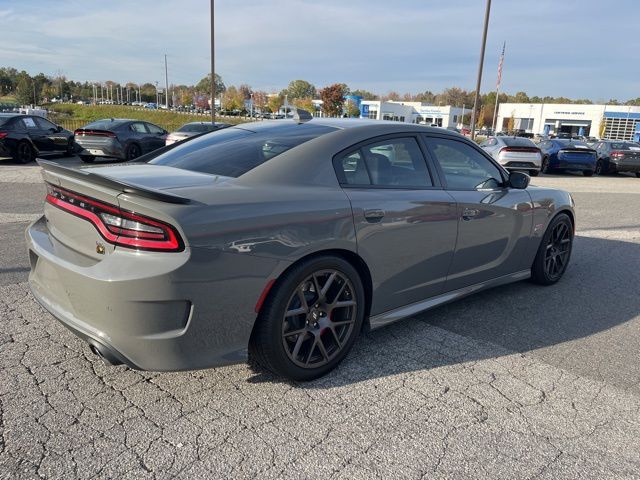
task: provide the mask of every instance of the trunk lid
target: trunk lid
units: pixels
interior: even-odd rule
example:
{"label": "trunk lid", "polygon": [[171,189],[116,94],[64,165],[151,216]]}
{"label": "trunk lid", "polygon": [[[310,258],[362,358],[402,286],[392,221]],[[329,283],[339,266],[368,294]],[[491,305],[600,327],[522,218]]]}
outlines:
{"label": "trunk lid", "polygon": [[173,228],[180,242],[184,242],[184,236],[175,220],[178,210],[195,206],[195,202],[188,198],[170,193],[169,190],[214,184],[216,180],[213,176],[168,167],[143,164],[109,167],[69,168],[41,160],[40,164],[43,168],[43,177],[48,186],[50,195],[45,205],[45,215],[49,232],[54,239],[74,251],[98,261],[113,253],[118,248],[130,248],[112,244],[114,240],[92,221],[95,217],[87,218],[87,209],[95,212],[99,224],[105,210],[117,216],[127,213],[158,221]]}

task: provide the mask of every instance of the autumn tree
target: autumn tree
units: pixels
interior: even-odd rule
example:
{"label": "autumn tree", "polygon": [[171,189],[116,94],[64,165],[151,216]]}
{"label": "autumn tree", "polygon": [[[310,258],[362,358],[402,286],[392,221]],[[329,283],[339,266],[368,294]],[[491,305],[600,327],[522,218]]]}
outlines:
{"label": "autumn tree", "polygon": [[479,112],[477,122],[477,126],[480,130],[481,129],[485,126],[485,107],[486,106],[482,105]]}
{"label": "autumn tree", "polygon": [[312,101],[313,99],[310,97],[307,97],[303,98],[299,98],[294,100],[293,103],[295,107],[305,110],[313,115],[315,112],[315,107]]}
{"label": "autumn tree", "polygon": [[348,87],[344,84],[333,84],[320,90],[320,96],[323,102],[322,110],[325,115],[331,117],[337,117],[342,115],[342,113],[344,102],[344,98],[348,93]]}
{"label": "autumn tree", "polygon": [[222,98],[222,109],[229,111],[240,110],[244,109],[243,94],[234,86],[229,86],[226,90]]}
{"label": "autumn tree", "polygon": [[250,86],[246,84],[241,84],[238,88],[238,93],[242,100],[248,100],[250,99],[253,92]]}
{"label": "autumn tree", "polygon": [[284,98],[279,94],[273,94],[268,97],[268,106],[271,112],[276,113],[277,113],[283,104],[284,102]]}
{"label": "autumn tree", "polygon": [[515,118],[513,112],[512,113],[508,120],[507,125],[507,132],[511,133],[512,132],[514,131],[515,127]]}
{"label": "autumn tree", "polygon": [[382,97],[383,102],[384,101],[397,101],[400,99],[400,95],[396,92],[395,91],[391,91]]}
{"label": "autumn tree", "polygon": [[267,107],[268,101],[268,96],[266,92],[262,91],[253,91],[253,103],[254,109],[258,109],[259,111],[263,111]]}

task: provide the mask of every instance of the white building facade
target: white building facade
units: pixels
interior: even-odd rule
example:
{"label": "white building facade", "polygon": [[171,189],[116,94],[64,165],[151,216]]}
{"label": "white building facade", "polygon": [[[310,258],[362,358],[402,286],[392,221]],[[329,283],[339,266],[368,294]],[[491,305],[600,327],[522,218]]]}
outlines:
{"label": "white building facade", "polygon": [[368,118],[380,120],[387,120],[411,123],[418,123],[437,126],[445,128],[451,128],[455,127],[462,122],[463,109],[450,106],[436,106],[415,102],[362,100],[360,109],[361,113],[361,118]]}
{"label": "white building facade", "polygon": [[538,104],[516,103],[504,103],[499,105],[498,116],[496,126],[496,131],[508,131],[509,119],[513,117],[514,130],[520,130],[535,134],[552,134],[565,133],[619,140],[633,140],[636,133],[640,131],[640,107],[634,106],[570,104]]}

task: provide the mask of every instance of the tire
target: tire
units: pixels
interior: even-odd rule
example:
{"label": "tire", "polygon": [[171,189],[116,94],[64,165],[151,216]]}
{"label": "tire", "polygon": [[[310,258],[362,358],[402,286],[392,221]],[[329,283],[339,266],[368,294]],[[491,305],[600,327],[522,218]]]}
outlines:
{"label": "tire", "polygon": [[74,153],[75,145],[73,140],[69,140],[68,144],[67,145],[66,150],[64,154],[65,157],[70,157],[74,156]]}
{"label": "tire", "polygon": [[14,153],[13,157],[16,162],[23,164],[27,164],[33,162],[35,159],[35,152],[33,148],[29,142],[25,141],[21,141],[17,146]]}
{"label": "tire", "polygon": [[131,143],[126,149],[125,154],[125,161],[129,161],[133,160],[141,155],[141,149],[139,145],[135,143]]}
{"label": "tire", "polygon": [[95,157],[90,155],[80,155],[80,158],[82,162],[87,163],[93,163],[95,159]]}
{"label": "tire", "polygon": [[596,164],[595,173],[597,175],[603,175],[606,173],[604,167],[604,162],[603,164],[602,160],[598,160]]}
{"label": "tire", "polygon": [[538,176],[540,171],[538,170],[531,170],[530,169],[529,174],[532,177],[536,177]]}
{"label": "tire", "polygon": [[549,159],[548,157],[544,157],[541,164],[541,172],[545,174],[550,174],[551,172],[551,170],[549,166]]}
{"label": "tire", "polygon": [[303,261],[284,274],[276,283],[262,307],[252,334],[249,348],[251,356],[261,365],[276,374],[297,381],[308,381],[324,375],[335,368],[349,353],[362,327],[365,309],[365,294],[359,274],[351,264],[338,256],[320,256]]}
{"label": "tire", "polygon": [[586,170],[582,172],[585,177],[590,177],[594,175],[594,171],[592,170]]}
{"label": "tire", "polygon": [[531,268],[531,280],[535,283],[542,285],[551,285],[557,282],[563,275],[570,260],[574,236],[573,225],[569,217],[566,213],[560,213],[551,221],[541,241],[535,258]]}

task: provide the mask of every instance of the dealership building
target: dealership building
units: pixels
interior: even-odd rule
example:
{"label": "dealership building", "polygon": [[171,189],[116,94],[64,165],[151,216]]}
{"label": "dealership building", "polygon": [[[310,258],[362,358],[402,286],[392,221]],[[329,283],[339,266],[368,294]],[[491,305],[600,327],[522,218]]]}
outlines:
{"label": "dealership building", "polygon": [[513,117],[514,130],[520,130],[535,134],[552,134],[565,133],[621,140],[635,140],[640,134],[640,107],[636,106],[572,104],[539,104],[517,103],[504,103],[499,105],[498,116],[496,126],[497,131],[504,131],[508,129],[509,120]]}
{"label": "dealership building", "polygon": [[362,100],[359,106],[361,114],[361,118],[367,118],[381,120],[388,120],[411,123],[420,123],[430,125],[434,125],[445,128],[450,127],[455,127],[462,121],[463,109],[461,108],[449,106],[438,106],[430,105],[419,102],[387,101]]}

